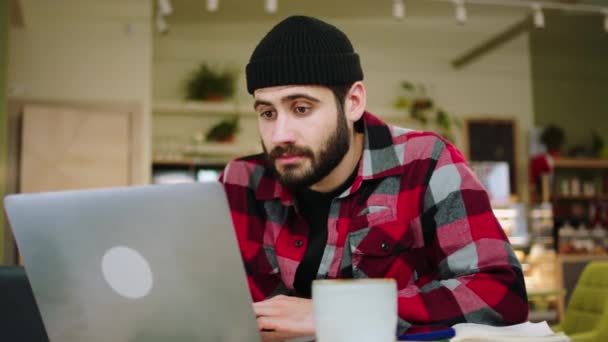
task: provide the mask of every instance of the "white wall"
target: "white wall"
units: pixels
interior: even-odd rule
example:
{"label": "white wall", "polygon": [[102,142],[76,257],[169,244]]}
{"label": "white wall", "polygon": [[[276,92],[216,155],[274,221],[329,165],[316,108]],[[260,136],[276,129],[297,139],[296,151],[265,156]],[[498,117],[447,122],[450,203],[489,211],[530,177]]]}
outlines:
{"label": "white wall", "polygon": [[[323,17],[319,8],[320,16],[346,31],[362,59],[368,93],[368,109],[391,122],[412,125],[405,117],[392,108],[393,101],[400,94],[399,83],[404,80],[423,82],[429,86],[438,104],[458,116],[507,117],[517,119],[519,127],[518,146],[520,193],[527,199],[527,155],[526,133],[533,122],[530,59],[527,33],[493,51],[460,70],[452,69],[450,61],[490,37],[522,19],[526,12],[495,7],[485,7],[481,13],[472,8],[469,22],[462,26],[455,23],[450,6],[435,12],[436,5],[423,16],[411,16],[398,23],[390,17],[390,8],[385,17],[350,17],[346,16]],[[183,99],[182,85],[187,75],[203,61],[219,66],[237,66],[240,70],[238,101],[249,105],[251,98],[246,91],[243,70],[254,47],[261,38],[282,16],[269,16],[250,20],[238,19],[230,20],[229,14],[224,14],[225,20],[170,20],[170,33],[154,38],[154,76],[153,97],[155,101]],[[184,117],[160,115],[154,117],[154,136],[181,133],[191,135],[206,128],[216,118],[206,118],[189,115]],[[238,139],[257,144],[253,115],[244,124],[244,132]],[[458,143],[462,147],[462,137]]]}
{"label": "white wall", "polygon": [[134,103],[142,106],[144,115],[143,139],[144,162],[140,181],[146,182],[149,178],[151,72],[152,68],[152,41],[151,28],[152,4],[150,0],[55,0],[51,1],[21,0],[25,18],[25,28],[12,29],[10,35],[9,96],[67,101],[81,101]]}

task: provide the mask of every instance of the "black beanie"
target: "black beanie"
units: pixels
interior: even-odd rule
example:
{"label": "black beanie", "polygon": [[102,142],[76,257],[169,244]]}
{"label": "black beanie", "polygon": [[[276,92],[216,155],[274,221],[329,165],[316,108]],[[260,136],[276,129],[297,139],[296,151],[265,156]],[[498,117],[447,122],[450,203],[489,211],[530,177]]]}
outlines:
{"label": "black beanie", "polygon": [[363,79],[363,73],[360,65],[359,56],[355,52],[347,36],[337,28],[327,23],[315,18],[303,16],[291,16],[282,21],[272,28],[260,42],[255,49],[246,68],[247,86],[250,95],[257,89],[271,86],[312,84],[321,85],[338,85],[349,84]]}

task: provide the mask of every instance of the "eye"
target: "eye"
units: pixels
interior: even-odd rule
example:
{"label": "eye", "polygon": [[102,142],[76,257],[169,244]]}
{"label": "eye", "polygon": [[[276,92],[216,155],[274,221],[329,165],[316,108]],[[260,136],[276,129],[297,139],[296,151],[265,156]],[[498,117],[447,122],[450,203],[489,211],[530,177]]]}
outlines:
{"label": "eye", "polygon": [[259,114],[262,119],[270,120],[274,118],[275,116],[275,115],[274,111],[267,110],[267,111],[260,112]]}
{"label": "eye", "polygon": [[310,108],[305,106],[295,106],[294,109],[295,113],[300,114],[307,114],[309,112]]}

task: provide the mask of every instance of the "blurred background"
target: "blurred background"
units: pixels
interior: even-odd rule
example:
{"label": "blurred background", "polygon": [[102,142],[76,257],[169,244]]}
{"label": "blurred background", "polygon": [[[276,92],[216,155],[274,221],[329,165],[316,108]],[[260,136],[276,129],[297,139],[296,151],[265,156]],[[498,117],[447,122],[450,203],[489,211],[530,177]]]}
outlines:
{"label": "blurred background", "polygon": [[[495,211],[522,262],[531,301],[531,320],[559,321],[563,316],[566,302],[584,266],[592,260],[607,260],[608,182],[608,1],[602,0],[376,0],[256,0],[0,0],[0,190],[2,194],[154,183],[169,183],[214,180],[231,158],[261,151],[251,96],[246,92],[244,68],[255,45],[272,26],[288,15],[301,14],[319,17],[341,28],[350,38],[362,61],[368,93],[368,110],[391,124],[440,132],[462,150],[491,195]],[[18,254],[8,224],[0,224],[0,263],[18,264]]]}

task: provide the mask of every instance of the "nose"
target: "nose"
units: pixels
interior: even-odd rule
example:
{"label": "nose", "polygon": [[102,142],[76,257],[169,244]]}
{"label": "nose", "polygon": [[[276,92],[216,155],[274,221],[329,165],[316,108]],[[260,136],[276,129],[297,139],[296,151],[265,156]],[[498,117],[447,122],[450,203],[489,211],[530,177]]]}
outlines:
{"label": "nose", "polygon": [[295,143],[295,137],[293,123],[289,116],[289,115],[279,113],[274,123],[271,139],[272,145],[282,145]]}

